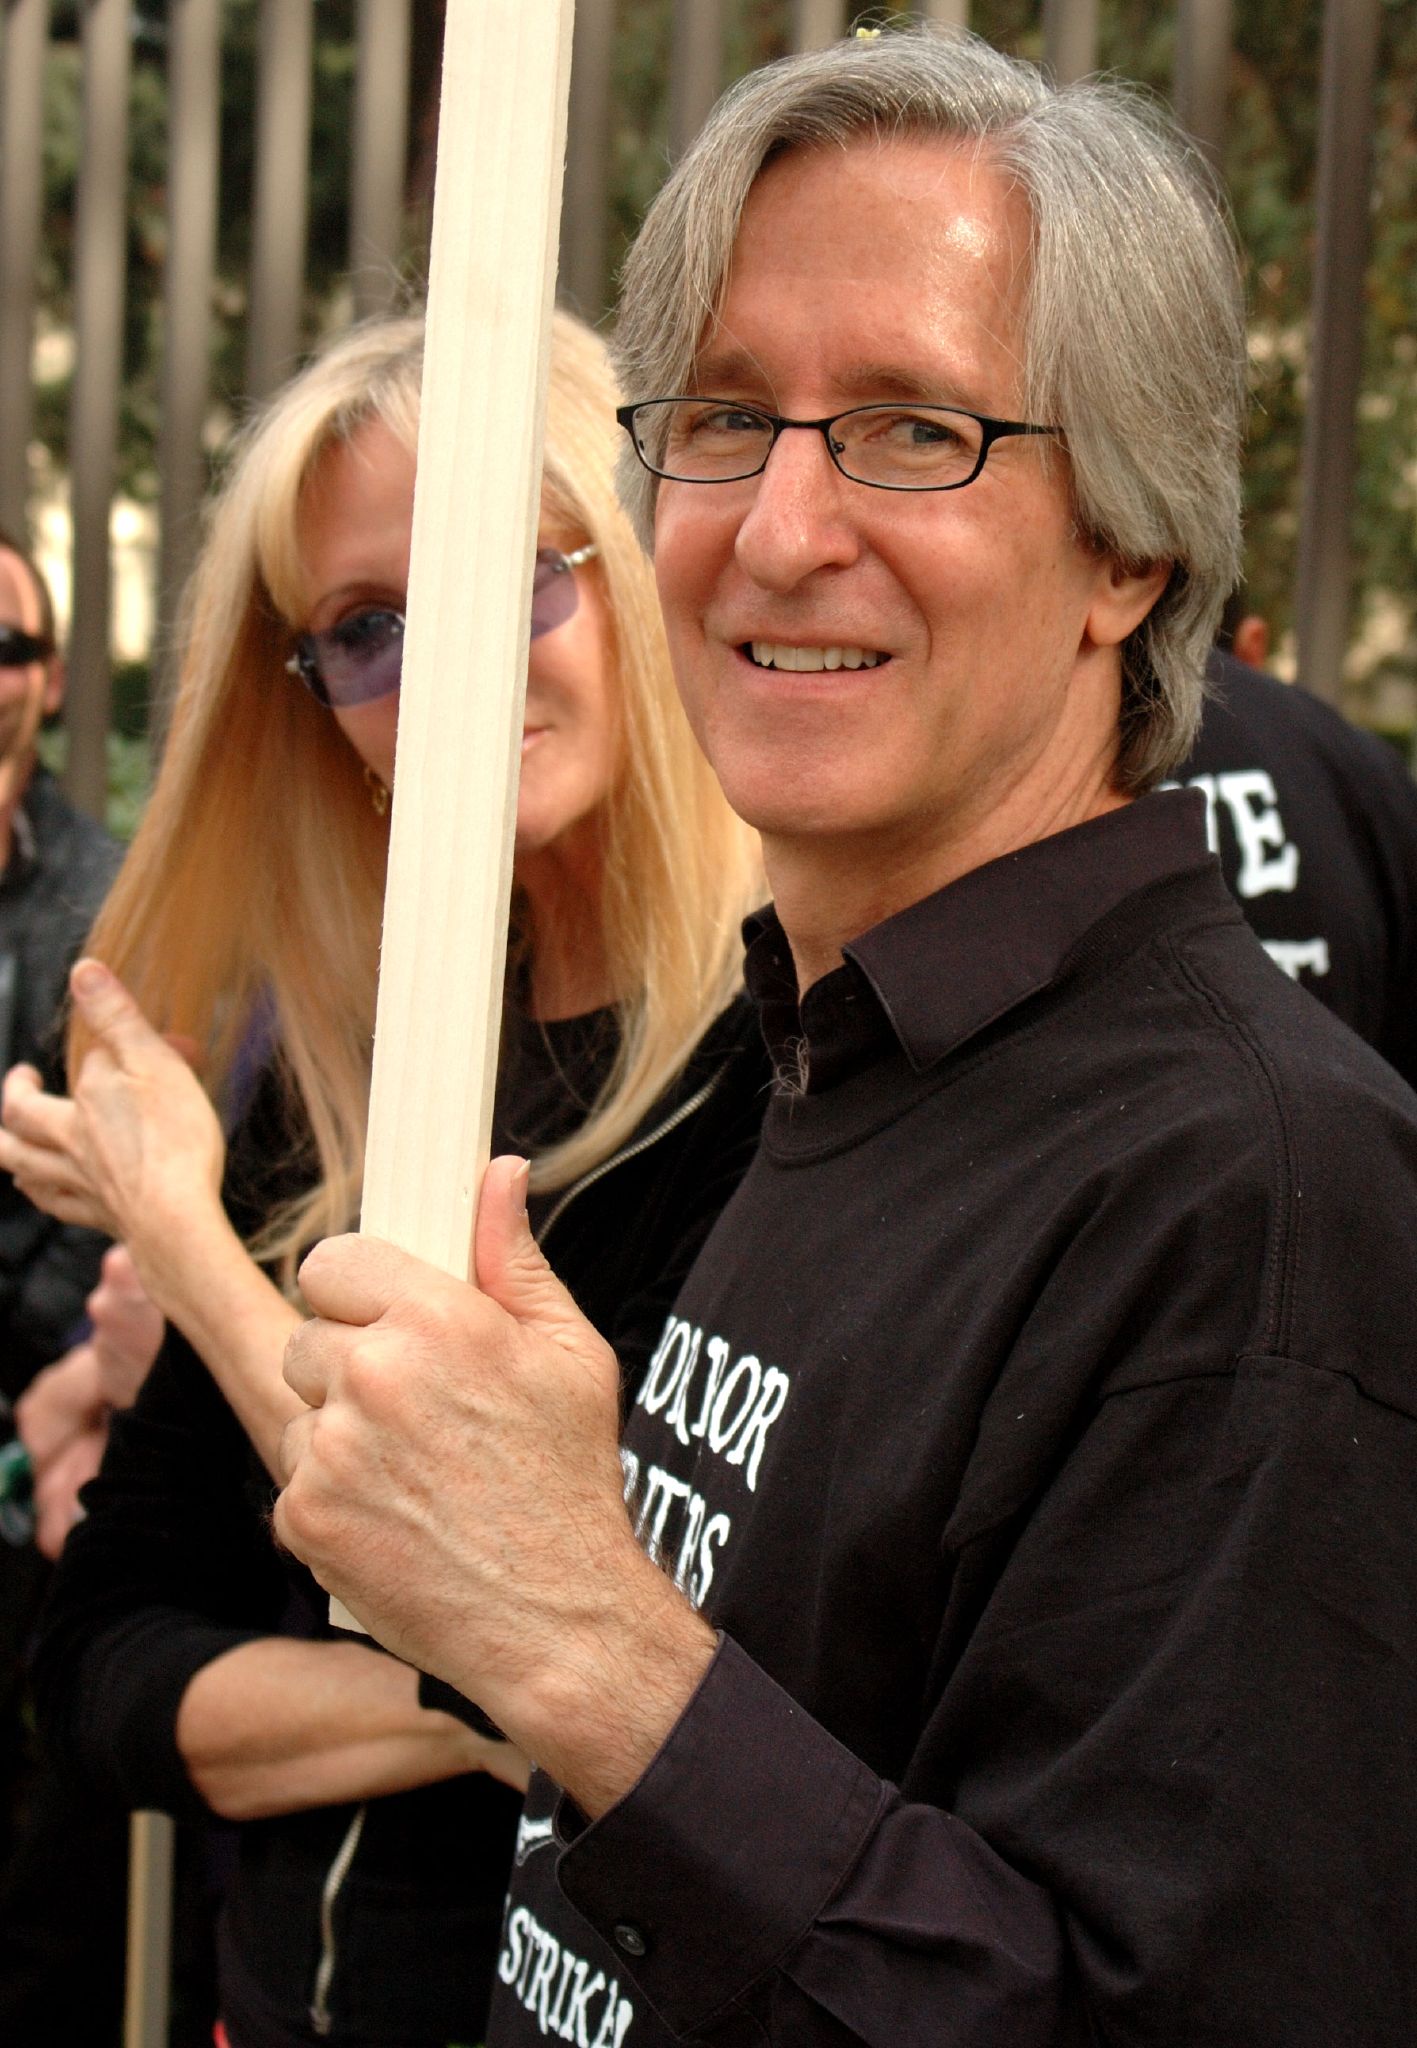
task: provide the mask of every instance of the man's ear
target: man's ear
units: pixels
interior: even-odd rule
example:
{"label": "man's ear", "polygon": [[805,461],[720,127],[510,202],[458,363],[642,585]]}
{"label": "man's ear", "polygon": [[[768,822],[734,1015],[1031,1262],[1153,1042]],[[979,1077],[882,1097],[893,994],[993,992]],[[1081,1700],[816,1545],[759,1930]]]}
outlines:
{"label": "man's ear", "polygon": [[55,654],[47,660],[41,703],[42,716],[46,721],[56,717],[62,706],[66,684],[66,667],[62,656]]}
{"label": "man's ear", "polygon": [[1169,583],[1173,567],[1171,561],[1163,561],[1136,568],[1109,557],[1101,566],[1102,571],[1087,618],[1087,637],[1093,645],[1101,647],[1120,646],[1155,606]]}

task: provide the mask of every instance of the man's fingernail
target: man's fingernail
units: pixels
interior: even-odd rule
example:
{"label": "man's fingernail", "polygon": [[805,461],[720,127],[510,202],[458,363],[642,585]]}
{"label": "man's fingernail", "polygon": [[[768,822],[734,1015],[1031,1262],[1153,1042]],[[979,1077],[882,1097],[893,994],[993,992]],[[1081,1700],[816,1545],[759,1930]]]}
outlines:
{"label": "man's fingernail", "polygon": [[522,1160],[512,1178],[510,1185],[510,1197],[515,1215],[523,1216],[526,1214],[530,1166],[529,1161]]}
{"label": "man's fingernail", "polygon": [[96,995],[102,991],[107,982],[107,971],[98,961],[84,960],[77,964],[73,972],[71,984],[76,994],[83,996]]}

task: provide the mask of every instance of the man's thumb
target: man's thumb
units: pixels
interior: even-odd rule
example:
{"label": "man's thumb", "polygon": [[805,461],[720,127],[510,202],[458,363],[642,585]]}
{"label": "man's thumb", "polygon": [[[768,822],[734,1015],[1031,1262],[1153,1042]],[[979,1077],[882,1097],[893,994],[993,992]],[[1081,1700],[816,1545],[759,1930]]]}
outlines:
{"label": "man's thumb", "polygon": [[125,1056],[163,1045],[123,983],[102,963],[89,957],[77,961],[70,975],[70,989],[76,1011],[89,1030],[121,1061]]}
{"label": "man's thumb", "polygon": [[513,1156],[493,1158],[483,1179],[474,1236],[475,1278],[480,1290],[520,1322],[568,1343],[586,1328],[583,1319],[530,1233],[526,1207],[529,1162]]}

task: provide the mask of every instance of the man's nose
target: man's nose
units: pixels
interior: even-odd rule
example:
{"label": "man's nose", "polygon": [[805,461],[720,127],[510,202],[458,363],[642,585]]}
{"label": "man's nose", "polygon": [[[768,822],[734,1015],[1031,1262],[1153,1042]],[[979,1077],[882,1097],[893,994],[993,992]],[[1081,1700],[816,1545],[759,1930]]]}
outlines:
{"label": "man's nose", "polygon": [[853,500],[862,489],[841,475],[831,460],[821,431],[787,428],[780,432],[763,470],[749,485],[755,495],[739,526],[734,552],[741,568],[761,587],[779,591],[791,589],[822,567],[848,567],[862,552],[854,514],[860,509]]}

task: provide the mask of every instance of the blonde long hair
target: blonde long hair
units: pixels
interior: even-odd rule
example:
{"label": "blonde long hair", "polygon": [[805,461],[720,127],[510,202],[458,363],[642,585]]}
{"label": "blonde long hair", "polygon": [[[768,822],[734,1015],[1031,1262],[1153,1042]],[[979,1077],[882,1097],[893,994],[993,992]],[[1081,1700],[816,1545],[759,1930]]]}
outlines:
{"label": "blonde long hair", "polygon": [[[323,452],[376,418],[415,450],[424,335],[421,317],[372,320],[346,333],[288,385],[242,434],[178,622],[183,661],[163,762],[138,832],[91,937],[91,950],[126,980],[157,1027],[196,1038],[214,1099],[229,1099],[238,1052],[264,1018],[290,1095],[303,1112],[317,1158],[318,1185],[271,1222],[252,1248],[280,1262],[288,1284],[301,1246],[349,1225],[357,1206],[365,1136],[388,825],[372,808],[360,760],[329,713],[283,671],[305,601],[299,541],[300,490]],[[608,604],[623,756],[605,815],[601,937],[622,1026],[618,1058],[601,1094],[574,1135],[533,1163],[536,1185],[563,1186],[609,1157],[654,1105],[739,984],[739,920],[763,895],[756,841],[731,813],[691,736],[673,689],[651,572],[613,490],[616,391],[603,344],[577,320],[558,312],[553,333],[544,480],[547,510],[599,547],[583,573],[601,576]],[[87,1048],[77,1026],[69,1039],[71,1073]]]}

